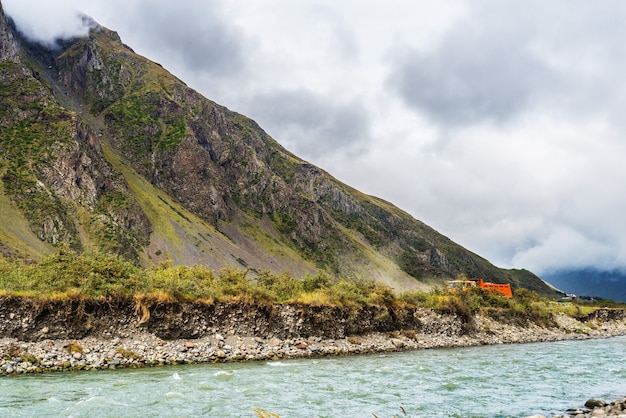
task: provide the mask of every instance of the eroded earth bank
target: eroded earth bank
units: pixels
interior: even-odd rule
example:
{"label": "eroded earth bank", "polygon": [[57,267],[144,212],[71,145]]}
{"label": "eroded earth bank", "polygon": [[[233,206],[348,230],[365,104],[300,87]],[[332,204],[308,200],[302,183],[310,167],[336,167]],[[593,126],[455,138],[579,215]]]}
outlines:
{"label": "eroded earth bank", "polygon": [[468,316],[453,312],[439,313],[425,308],[381,307],[321,307],[306,305],[263,305],[231,302],[195,303],[131,301],[104,301],[82,300],[45,301],[14,297],[1,297],[0,302],[0,374],[36,373],[58,371],[104,369],[212,362],[268,360],[446,347],[610,337],[626,334],[626,310],[598,310],[586,316],[576,318],[560,314],[553,317],[550,323],[540,325],[527,321],[495,319],[480,315]]}

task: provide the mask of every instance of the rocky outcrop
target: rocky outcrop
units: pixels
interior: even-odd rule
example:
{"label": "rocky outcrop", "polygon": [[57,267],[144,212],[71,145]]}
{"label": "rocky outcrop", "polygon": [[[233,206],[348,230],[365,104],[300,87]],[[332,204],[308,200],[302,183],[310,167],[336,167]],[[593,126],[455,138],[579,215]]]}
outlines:
{"label": "rocky outcrop", "polygon": [[10,22],[5,15],[1,3],[0,6],[0,61],[17,61],[19,56],[19,49],[18,44],[15,38],[15,34],[12,26],[12,22]]}
{"label": "rocky outcrop", "polygon": [[[134,202],[125,182],[117,176],[110,164],[107,162],[96,134],[90,127],[77,121],[70,141],[55,143],[47,150],[51,158],[49,163],[40,165],[37,170],[40,178],[54,196],[62,202],[70,202],[74,205],[79,205],[91,213],[91,224],[98,228],[105,228],[116,237],[115,247],[109,247],[109,251],[114,248],[117,253],[136,259],[143,246],[148,244],[152,226],[147,217],[138,204]],[[44,228],[43,238],[50,236]],[[52,239],[53,243],[61,239]],[[114,203],[111,199],[117,199]]]}
{"label": "rocky outcrop", "polygon": [[54,143],[49,151],[51,155],[51,164],[41,167],[41,176],[54,194],[63,199],[81,204],[93,210],[96,206],[101,194],[112,187],[112,171],[104,159],[98,142],[95,133],[85,125],[77,123],[75,128],[73,141],[66,143]]}

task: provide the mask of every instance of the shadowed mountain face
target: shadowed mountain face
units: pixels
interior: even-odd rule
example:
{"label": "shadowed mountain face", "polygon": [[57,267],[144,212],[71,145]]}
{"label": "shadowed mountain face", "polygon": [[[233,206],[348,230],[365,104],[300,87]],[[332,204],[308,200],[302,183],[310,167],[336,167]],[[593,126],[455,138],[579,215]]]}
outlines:
{"label": "shadowed mountain face", "polygon": [[609,299],[622,302],[626,302],[626,273],[619,270],[600,270],[591,267],[589,268],[562,270],[551,272],[546,274],[546,278],[557,287],[566,292],[575,294],[578,296],[586,296],[598,298]]}
{"label": "shadowed mountain face", "polygon": [[553,290],[529,271],[499,269],[387,202],[358,192],[284,149],[253,121],[201,96],[160,66],[136,54],[111,31],[94,23],[88,37],[62,41],[56,50],[26,41],[0,11],[0,206],[0,251],[14,256],[37,259],[64,244],[81,251],[93,249],[117,253],[148,266],[168,259],[180,264],[203,263],[217,269],[228,265],[300,275],[321,271],[374,278],[398,289],[427,288],[442,279],[455,277],[460,273],[550,294]]}

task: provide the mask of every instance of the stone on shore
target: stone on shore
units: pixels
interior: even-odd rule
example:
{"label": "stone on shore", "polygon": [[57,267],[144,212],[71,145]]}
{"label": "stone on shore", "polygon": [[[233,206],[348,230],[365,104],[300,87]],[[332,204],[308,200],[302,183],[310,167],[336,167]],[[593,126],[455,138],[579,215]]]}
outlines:
{"label": "stone on shore", "polygon": [[573,417],[578,418],[604,417],[609,418],[626,418],[626,398],[619,399],[612,402],[608,402],[600,399],[592,398],[585,402],[585,409],[581,408],[572,408],[567,410],[564,415],[554,415],[550,418],[569,418]]}
{"label": "stone on shore", "polygon": [[600,407],[604,407],[607,405],[605,401],[599,399],[591,398],[585,402],[585,407],[593,409],[594,408]]}

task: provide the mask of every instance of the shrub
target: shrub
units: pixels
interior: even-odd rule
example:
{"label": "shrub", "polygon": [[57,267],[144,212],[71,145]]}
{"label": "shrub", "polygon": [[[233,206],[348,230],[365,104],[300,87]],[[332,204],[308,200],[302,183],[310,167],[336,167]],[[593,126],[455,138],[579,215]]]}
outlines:
{"label": "shrub", "polygon": [[464,334],[468,334],[474,331],[476,327],[476,324],[474,318],[474,313],[470,306],[465,299],[455,295],[449,298],[443,311],[448,314],[455,315],[461,319],[462,323],[462,330]]}
{"label": "shrub", "polygon": [[272,274],[266,271],[267,272],[262,272],[256,280],[257,285],[267,292],[267,295],[278,302],[285,302],[292,301],[304,292],[303,281],[292,277],[286,272],[280,275]]}
{"label": "shrub", "polygon": [[418,337],[416,331],[414,330],[402,330],[401,332],[403,336],[404,336],[415,341],[418,341]]}
{"label": "shrub", "polygon": [[23,352],[23,350],[21,346],[17,344],[12,342],[7,346],[6,351],[7,355],[9,358],[7,359],[14,358],[20,356]]}
{"label": "shrub", "polygon": [[84,350],[82,346],[79,342],[75,341],[71,342],[70,342],[63,347],[67,352],[71,354],[74,353],[84,353]]}
{"label": "shrub", "polygon": [[130,350],[128,350],[122,347],[118,347],[115,351],[120,354],[125,358],[131,360],[135,360],[143,358],[138,354]]}
{"label": "shrub", "polygon": [[347,340],[350,344],[355,345],[359,345],[361,342],[360,338],[355,336],[351,336],[347,338]]}
{"label": "shrub", "polygon": [[302,288],[304,292],[314,292],[321,289],[328,289],[332,284],[332,279],[322,272],[314,276],[306,275],[302,280]]}
{"label": "shrub", "polygon": [[24,353],[20,355],[21,360],[24,362],[29,362],[32,364],[37,364],[39,363],[39,359],[34,355],[30,353]]}

